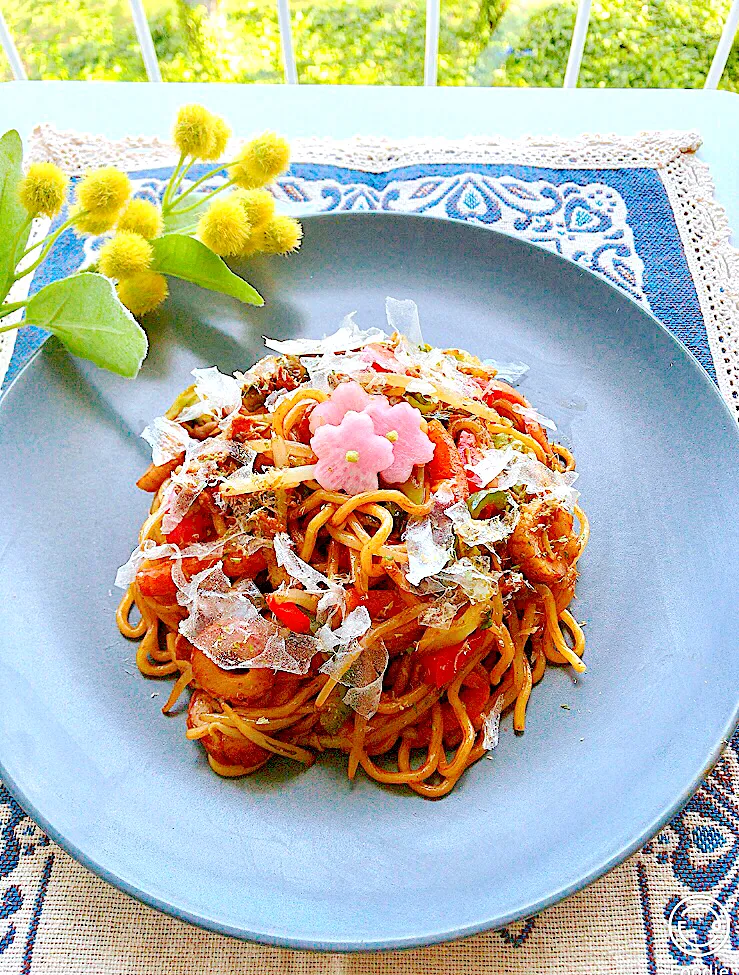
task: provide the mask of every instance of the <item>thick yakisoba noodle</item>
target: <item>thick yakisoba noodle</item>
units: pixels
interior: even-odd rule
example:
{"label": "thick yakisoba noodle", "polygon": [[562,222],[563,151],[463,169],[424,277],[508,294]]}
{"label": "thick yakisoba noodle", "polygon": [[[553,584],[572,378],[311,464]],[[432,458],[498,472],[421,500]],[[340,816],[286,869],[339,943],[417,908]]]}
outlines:
{"label": "thick yakisoba noodle", "polygon": [[[550,440],[527,400],[471,355],[412,347],[402,336],[370,341],[357,332],[357,345],[341,370],[342,354],[309,345],[306,357],[270,357],[242,376],[242,408],[230,413],[193,387],[166,414],[172,420],[202,400],[202,416],[179,421],[191,438],[187,452],[149,469],[138,484],[155,495],[133,563],[137,569],[117,609],[121,634],[138,641],[137,664],[145,676],[176,678],[163,712],[188,711],[186,737],[206,750],[211,769],[226,777],[252,774],[277,757],[309,766],[322,750],[345,752],[350,779],[361,770],[382,784],[403,785],[429,799],[446,795],[496,739],[500,713],[512,709],[514,729],[524,731],[528,701],[549,665],[566,665],[581,673],[585,636],[568,607],[574,595],[578,561],[589,537],[589,525],[572,489],[575,461],[569,449]],[[328,422],[336,444],[333,464],[367,463],[360,449],[341,443],[343,399],[371,419],[376,434],[393,444],[393,459],[424,444],[431,423],[433,461],[416,462],[406,483],[393,483],[367,474],[367,488],[351,494],[336,483],[335,465],[328,477],[314,429]],[[177,524],[165,534],[162,520],[185,490],[189,504]],[[470,511],[476,534],[464,535],[449,510],[454,504]],[[373,361],[392,363],[392,372],[374,367]],[[290,469],[273,479],[269,471]]]}

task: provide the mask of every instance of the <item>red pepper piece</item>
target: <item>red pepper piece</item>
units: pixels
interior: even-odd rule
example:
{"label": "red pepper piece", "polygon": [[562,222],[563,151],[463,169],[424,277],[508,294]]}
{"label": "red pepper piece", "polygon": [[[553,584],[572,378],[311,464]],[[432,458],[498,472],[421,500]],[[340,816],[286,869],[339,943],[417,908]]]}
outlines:
{"label": "red pepper piece", "polygon": [[455,500],[466,500],[469,495],[466,472],[463,461],[451,436],[438,420],[431,420],[428,425],[427,434],[435,446],[433,459],[427,465],[427,471],[434,487],[437,482],[448,481]]}
{"label": "red pepper piece", "polygon": [[478,631],[463,642],[448,646],[423,654],[421,661],[421,666],[425,682],[440,688],[452,681],[465,665],[477,652],[485,636],[484,632]]}
{"label": "red pepper piece", "polygon": [[274,595],[268,595],[266,598],[267,605],[279,622],[292,631],[298,633],[309,633],[311,629],[311,619],[305,611],[295,603],[278,601]]}

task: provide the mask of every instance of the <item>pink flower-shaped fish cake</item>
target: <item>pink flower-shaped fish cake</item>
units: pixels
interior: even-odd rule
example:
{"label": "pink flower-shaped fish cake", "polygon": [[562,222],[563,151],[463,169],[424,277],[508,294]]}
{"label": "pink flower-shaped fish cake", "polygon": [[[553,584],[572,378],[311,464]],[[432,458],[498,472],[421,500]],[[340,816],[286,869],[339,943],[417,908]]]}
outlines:
{"label": "pink flower-shaped fish cake", "polygon": [[325,490],[342,490],[351,495],[378,489],[378,473],[393,464],[393,446],[390,440],[375,433],[372,418],[366,413],[349,410],[338,425],[321,424],[311,439],[310,444],[318,459],[314,477]]}
{"label": "pink flower-shaped fish cake", "polygon": [[355,381],[340,383],[329,398],[315,407],[311,413],[309,423],[311,433],[315,433],[318,428],[326,424],[336,426],[340,424],[348,411],[360,412],[374,400],[387,404],[387,399],[383,396],[373,396],[369,394]]}
{"label": "pink flower-shaped fish cake", "polygon": [[383,479],[389,483],[402,483],[410,477],[413,466],[428,463],[434,456],[434,444],[422,429],[423,417],[419,410],[406,403],[399,403],[393,406],[372,402],[365,408],[365,412],[371,416],[376,434],[386,437],[393,447],[393,464],[382,471]]}

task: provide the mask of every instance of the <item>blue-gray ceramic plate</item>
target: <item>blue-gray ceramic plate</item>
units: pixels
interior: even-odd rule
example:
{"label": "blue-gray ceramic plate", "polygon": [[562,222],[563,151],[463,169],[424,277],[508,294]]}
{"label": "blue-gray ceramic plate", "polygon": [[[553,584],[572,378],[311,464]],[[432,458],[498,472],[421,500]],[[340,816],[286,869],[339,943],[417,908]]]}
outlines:
{"label": "blue-gray ceramic plate", "polygon": [[[0,407],[0,775],[23,806],[72,855],[112,883],[156,907],[214,930],[263,942],[311,948],[349,950],[426,944],[480,931],[538,911],[591,881],[635,850],[686,801],[734,728],[739,698],[739,539],[737,535],[739,440],[736,427],[711,381],[685,349],[635,303],[583,270],[535,247],[488,230],[419,218],[372,214],[311,217],[299,256],[253,263],[248,274],[267,297],[265,309],[251,309],[188,286],[176,287],[167,314],[148,322],[152,350],[137,382],[121,380],[69,357],[50,341],[16,380]],[[575,612],[587,624],[586,677],[552,667],[531,697],[526,735],[514,736],[508,720],[492,758],[470,769],[450,796],[435,802],[345,776],[345,760],[327,757],[308,770],[283,763],[245,780],[221,780],[209,770],[200,747],[184,738],[184,716],[160,715],[168,688],[138,675],[133,645],[121,638],[114,623],[116,566],[127,558],[150,501],[133,483],[148,461],[148,447],[138,436],[148,419],[163,412],[197,366],[243,369],[262,353],[260,333],[282,336],[331,332],[345,313],[357,308],[359,323],[382,325],[385,295],[416,299],[427,340],[436,345],[461,345],[486,358],[523,360],[532,367],[522,387],[537,408],[554,419],[577,456],[583,505],[592,519],[592,541],[583,560]]]}

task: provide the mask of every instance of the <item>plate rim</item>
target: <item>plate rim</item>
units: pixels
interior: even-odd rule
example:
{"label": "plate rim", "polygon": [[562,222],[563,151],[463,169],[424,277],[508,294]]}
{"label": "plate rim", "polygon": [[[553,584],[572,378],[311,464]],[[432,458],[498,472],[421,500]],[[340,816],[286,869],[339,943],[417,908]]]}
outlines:
{"label": "plate rim", "polygon": [[[739,693],[734,709],[718,740],[710,750],[697,773],[675,798],[666,804],[638,834],[605,861],[574,880],[516,910],[500,917],[410,936],[347,941],[306,938],[252,931],[170,903],[119,875],[80,849],[41,814],[20,785],[8,772],[3,761],[0,742],[0,779],[12,797],[29,817],[61,848],[80,864],[117,889],[159,912],[215,933],[259,944],[325,953],[337,952],[350,953],[385,951],[424,947],[469,937],[486,931],[497,930],[520,919],[537,914],[585,888],[614,869],[647,843],[682,810],[717,764],[739,723]],[[391,222],[426,221],[453,225],[472,235],[494,234],[514,242],[524,250],[531,249],[544,255],[544,259],[567,266],[607,287],[632,304],[697,367],[700,379],[714,403],[718,402],[733,431],[734,445],[739,452],[739,427],[719,388],[691,350],[646,308],[616,284],[560,254],[502,229],[486,227],[452,218],[378,211],[338,211],[298,215],[303,224],[374,220]],[[0,396],[0,411],[4,407],[6,396],[52,341],[52,345],[63,348],[52,335],[35,350]]]}

